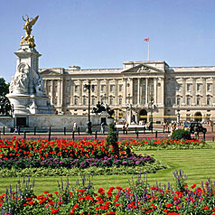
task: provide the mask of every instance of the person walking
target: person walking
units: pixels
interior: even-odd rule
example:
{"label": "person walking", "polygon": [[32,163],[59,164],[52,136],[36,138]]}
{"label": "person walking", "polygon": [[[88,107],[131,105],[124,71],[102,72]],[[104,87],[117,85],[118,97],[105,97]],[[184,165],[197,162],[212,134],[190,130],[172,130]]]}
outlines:
{"label": "person walking", "polygon": [[101,125],[101,133],[104,134],[104,122],[102,122]]}
{"label": "person walking", "polygon": [[74,120],[73,127],[73,132],[76,132],[77,130],[77,124]]}
{"label": "person walking", "polygon": [[197,124],[196,124],[194,128],[194,133],[195,139],[199,139],[199,130]]}

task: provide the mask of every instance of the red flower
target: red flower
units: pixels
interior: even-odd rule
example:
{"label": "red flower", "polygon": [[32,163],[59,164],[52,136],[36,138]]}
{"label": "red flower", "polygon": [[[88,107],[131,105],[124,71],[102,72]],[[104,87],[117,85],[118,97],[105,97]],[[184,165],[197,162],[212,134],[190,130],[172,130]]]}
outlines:
{"label": "red flower", "polygon": [[207,210],[210,208],[207,206],[206,206],[202,209]]}
{"label": "red flower", "polygon": [[34,203],[34,201],[29,201],[28,203],[29,205],[33,205]]}
{"label": "red flower", "polygon": [[53,209],[51,212],[51,214],[55,214],[58,213],[59,209]]}
{"label": "red flower", "polygon": [[165,205],[167,206],[165,207],[169,208],[173,206],[171,203],[169,203]]}
{"label": "red flower", "polygon": [[196,186],[196,184],[193,184],[191,187],[191,189],[195,188]]}

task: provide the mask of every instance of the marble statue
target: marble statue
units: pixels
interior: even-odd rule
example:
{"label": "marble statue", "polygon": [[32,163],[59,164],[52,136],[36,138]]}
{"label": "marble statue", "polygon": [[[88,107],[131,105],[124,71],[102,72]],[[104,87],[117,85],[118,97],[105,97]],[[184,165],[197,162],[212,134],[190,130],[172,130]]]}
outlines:
{"label": "marble statue", "polygon": [[[15,74],[12,78],[9,90],[9,94],[7,96],[13,106],[13,110],[12,113],[13,117],[22,116],[28,116],[36,114],[53,114],[54,110],[53,105],[50,105],[49,98],[46,94],[43,81],[40,75],[38,70],[39,66],[39,58],[41,55],[35,48],[34,38],[31,35],[32,27],[37,21],[39,16],[34,17],[36,18],[30,19],[26,14],[26,20],[23,16],[23,19],[25,22],[23,29],[25,30],[25,37],[23,37],[21,42],[20,47],[15,53],[17,57],[17,65]],[[3,110],[1,104],[1,108],[3,112]]]}
{"label": "marble statue", "polygon": [[29,47],[34,48],[36,46],[34,41],[34,37],[32,36],[31,35],[32,27],[36,22],[39,17],[40,16],[37,16],[34,18],[30,20],[30,18],[28,16],[27,14],[26,17],[28,19],[24,19],[24,17],[22,17],[25,22],[23,29],[27,32],[25,32],[25,37],[22,37],[21,45],[22,44],[25,42],[26,42],[31,46]]}

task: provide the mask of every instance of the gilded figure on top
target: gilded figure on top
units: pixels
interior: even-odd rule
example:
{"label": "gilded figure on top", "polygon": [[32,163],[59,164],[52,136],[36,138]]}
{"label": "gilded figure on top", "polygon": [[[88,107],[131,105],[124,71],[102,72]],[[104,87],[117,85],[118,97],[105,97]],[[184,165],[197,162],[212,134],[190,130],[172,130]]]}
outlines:
{"label": "gilded figure on top", "polygon": [[29,36],[31,35],[32,27],[36,22],[39,16],[37,16],[34,18],[30,20],[31,19],[27,16],[29,15],[26,15],[26,19],[24,19],[23,15],[22,17],[25,22],[23,29],[26,30],[25,34],[25,38],[23,35],[21,43],[22,45],[25,41],[26,42],[31,46],[29,47],[34,48],[36,46],[34,42],[34,38],[33,36]]}

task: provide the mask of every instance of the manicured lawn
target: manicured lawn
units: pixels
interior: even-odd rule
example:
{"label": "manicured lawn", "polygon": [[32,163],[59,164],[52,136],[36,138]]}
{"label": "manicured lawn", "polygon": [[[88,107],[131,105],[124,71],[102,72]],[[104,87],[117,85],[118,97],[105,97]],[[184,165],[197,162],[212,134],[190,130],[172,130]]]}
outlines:
{"label": "manicured lawn", "polygon": [[[149,183],[153,184],[157,181],[163,183],[167,183],[168,181],[173,184],[173,177],[172,173],[175,168],[181,169],[189,176],[187,181],[189,185],[195,184],[199,184],[203,181],[206,181],[208,176],[213,180],[215,180],[215,148],[211,149],[205,149],[183,150],[171,150],[149,151],[138,151],[137,153],[153,155],[157,159],[169,165],[170,169],[161,170],[154,174],[149,174],[148,179]],[[100,187],[106,189],[112,186],[119,186],[128,187],[128,178],[130,179],[133,177],[130,175],[126,175],[118,176],[113,175],[111,176],[93,176],[93,183],[96,189]],[[40,195],[43,191],[47,190],[51,192],[57,191],[57,180],[61,180],[61,177],[39,177],[34,179],[36,180],[35,188],[35,193]],[[14,185],[18,178],[0,178],[0,194],[4,193],[6,188],[10,184]],[[79,177],[69,177],[69,181],[73,184],[75,184],[76,180],[81,178]],[[215,146],[215,143],[209,143],[213,146]],[[67,177],[63,177],[64,182]]]}

